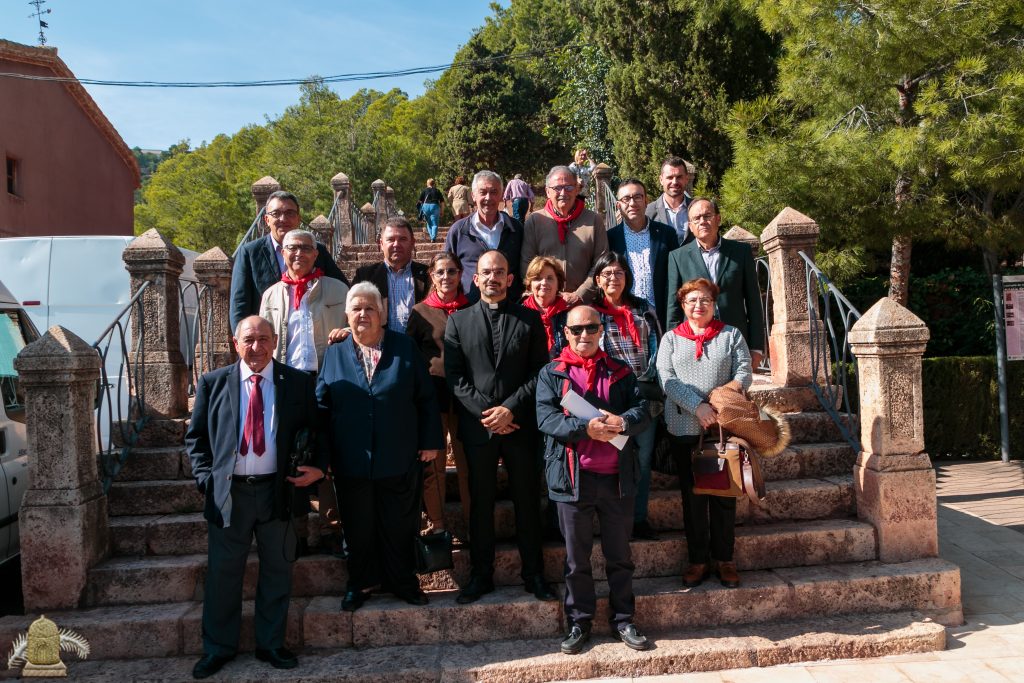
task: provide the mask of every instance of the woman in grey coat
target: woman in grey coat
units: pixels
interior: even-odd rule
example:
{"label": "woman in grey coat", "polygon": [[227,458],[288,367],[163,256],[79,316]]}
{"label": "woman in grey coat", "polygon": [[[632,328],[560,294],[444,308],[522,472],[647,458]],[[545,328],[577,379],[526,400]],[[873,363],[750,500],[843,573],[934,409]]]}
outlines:
{"label": "woman in grey coat", "polygon": [[660,380],[666,395],[665,417],[678,467],[689,563],[683,577],[684,586],[695,587],[704,581],[714,567],[723,586],[737,588],[740,582],[733,557],[736,499],[723,497],[692,494],[693,479],[690,455],[702,431],[716,425],[716,414],[706,400],[713,389],[726,385],[741,390],[748,388],[752,380],[750,352],[739,330],[714,319],[715,302],[720,289],[710,280],[702,278],[685,282],[675,295],[685,315],[685,321],[664,335],[658,348],[657,365]]}

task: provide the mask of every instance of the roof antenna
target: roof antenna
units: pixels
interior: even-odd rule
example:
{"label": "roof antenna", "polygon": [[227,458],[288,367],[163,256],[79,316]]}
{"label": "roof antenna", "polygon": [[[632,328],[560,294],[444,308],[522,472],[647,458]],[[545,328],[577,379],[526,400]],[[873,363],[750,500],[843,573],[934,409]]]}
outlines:
{"label": "roof antenna", "polygon": [[37,18],[39,25],[39,33],[38,38],[40,46],[45,46],[47,41],[43,30],[49,27],[47,22],[43,20],[43,16],[52,12],[51,8],[43,10],[42,5],[46,4],[46,0],[30,0],[28,4],[35,6],[36,10],[34,13],[29,15],[29,18]]}

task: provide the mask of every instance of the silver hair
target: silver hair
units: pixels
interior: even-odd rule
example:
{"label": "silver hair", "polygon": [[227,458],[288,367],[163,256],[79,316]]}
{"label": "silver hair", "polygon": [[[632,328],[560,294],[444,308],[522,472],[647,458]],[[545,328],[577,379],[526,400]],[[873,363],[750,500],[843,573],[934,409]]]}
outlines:
{"label": "silver hair", "polygon": [[312,246],[316,247],[317,241],[314,233],[304,228],[296,228],[286,233],[282,242],[282,246],[284,241],[289,237],[306,237]]}
{"label": "silver hair", "polygon": [[492,180],[498,182],[500,191],[504,188],[502,176],[490,170],[482,170],[474,174],[471,184],[471,189],[475,190],[479,182],[486,180]]}
{"label": "silver hair", "polygon": [[375,300],[379,312],[383,312],[383,306],[382,297],[379,289],[373,283],[366,281],[355,284],[348,291],[346,302],[346,312],[350,311],[349,307],[354,298],[358,296],[369,297]]}
{"label": "silver hair", "polygon": [[257,329],[266,325],[272,336],[276,337],[276,333],[271,322],[268,320],[257,315],[250,315],[239,321],[235,328],[233,337],[240,338],[243,325],[255,318],[260,323]]}
{"label": "silver hair", "polygon": [[545,187],[550,186],[551,178],[556,175],[565,174],[573,177],[577,177],[574,171],[566,165],[558,165],[551,168],[545,179]]}

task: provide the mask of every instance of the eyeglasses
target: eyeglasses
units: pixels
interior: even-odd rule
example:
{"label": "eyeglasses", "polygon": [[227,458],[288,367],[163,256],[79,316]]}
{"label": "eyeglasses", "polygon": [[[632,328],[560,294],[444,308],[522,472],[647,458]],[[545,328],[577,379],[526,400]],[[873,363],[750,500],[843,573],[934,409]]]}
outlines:
{"label": "eyeglasses", "polygon": [[566,329],[575,337],[579,337],[585,332],[589,334],[596,334],[599,330],[601,326],[600,323],[589,323],[591,324],[566,326]]}
{"label": "eyeglasses", "polygon": [[558,186],[548,186],[548,189],[557,194],[564,193],[570,193],[575,191],[577,187],[576,185],[560,185]]}
{"label": "eyeglasses", "polygon": [[600,277],[605,280],[608,280],[625,278],[625,272],[622,270],[615,270],[613,271],[603,271],[600,273]]}
{"label": "eyeglasses", "polygon": [[709,306],[713,304],[714,300],[710,298],[704,297],[695,297],[693,298],[686,298],[684,301],[684,305],[689,306],[693,306],[699,303],[703,306]]}
{"label": "eyeglasses", "polygon": [[265,214],[277,219],[286,218],[290,219],[293,218],[298,217],[299,213],[298,211],[290,209],[286,210],[281,210],[269,211]]}
{"label": "eyeglasses", "polygon": [[459,273],[459,270],[455,268],[449,268],[445,269],[440,269],[433,271],[433,275],[439,278],[447,276],[453,276]]}
{"label": "eyeglasses", "polygon": [[690,217],[688,221],[696,223],[703,222],[711,222],[717,215],[713,213],[707,213],[696,216]]}
{"label": "eyeglasses", "polygon": [[307,253],[317,250],[314,246],[302,244],[300,245],[290,244],[282,247],[282,250],[290,254],[299,253]]}
{"label": "eyeglasses", "polygon": [[632,195],[628,195],[618,198],[618,201],[624,204],[637,203],[642,203],[645,199],[645,194],[634,194]]}

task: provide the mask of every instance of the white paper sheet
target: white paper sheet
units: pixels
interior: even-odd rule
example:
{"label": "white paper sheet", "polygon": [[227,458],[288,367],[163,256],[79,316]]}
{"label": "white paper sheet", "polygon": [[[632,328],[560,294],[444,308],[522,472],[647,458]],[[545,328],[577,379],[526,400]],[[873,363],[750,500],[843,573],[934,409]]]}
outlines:
{"label": "white paper sheet", "polygon": [[[559,403],[574,416],[587,421],[603,415],[600,410],[591,404],[570,388]],[[618,449],[620,450],[625,446],[628,441],[628,436],[621,434],[615,437],[609,442]]]}

